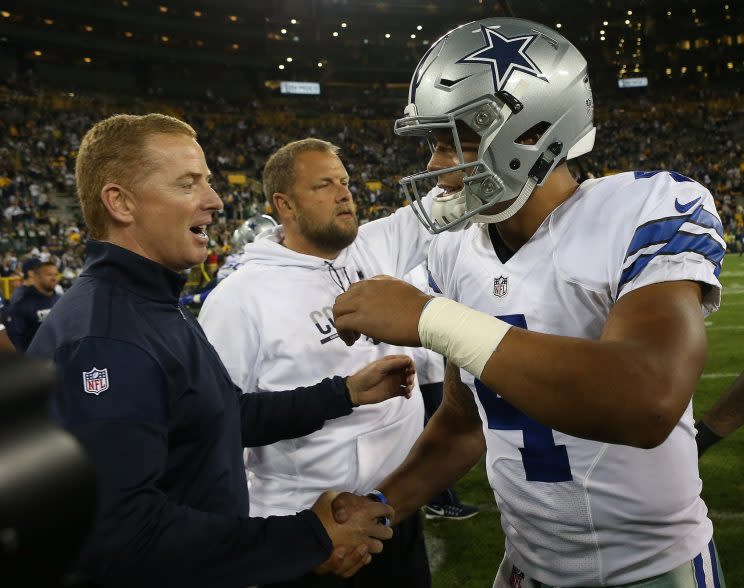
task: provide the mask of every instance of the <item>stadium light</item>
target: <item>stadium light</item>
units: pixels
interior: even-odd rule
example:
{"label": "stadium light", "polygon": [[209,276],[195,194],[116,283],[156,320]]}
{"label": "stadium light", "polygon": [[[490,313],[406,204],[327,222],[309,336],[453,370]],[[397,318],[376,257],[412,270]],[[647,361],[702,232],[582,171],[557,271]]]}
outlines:
{"label": "stadium light", "polygon": [[323,67],[323,63],[322,62],[318,62],[317,65],[318,68],[322,68]]}
{"label": "stadium light", "polygon": [[287,57],[286,60],[287,62],[291,63],[293,60],[293,58],[291,57]]}
{"label": "stadium light", "polygon": [[342,28],[346,28],[347,27],[347,23],[346,22],[342,22],[341,25]]}
{"label": "stadium light", "polygon": [[287,29],[283,28],[280,32],[284,35],[287,34]]}
{"label": "stadium light", "polygon": [[556,28],[560,29],[561,27],[562,29],[562,25],[561,23],[557,23],[556,26]]}
{"label": "stadium light", "polygon": [[609,22],[608,24],[608,21],[604,20],[606,21],[603,21],[603,26],[608,26]]}
{"label": "stadium light", "polygon": [[411,34],[410,37],[411,39],[415,39],[416,37],[416,35],[415,34]]}
{"label": "stadium light", "polygon": [[332,34],[333,37],[338,37],[339,35],[340,34],[336,31],[335,30]]}
{"label": "stadium light", "polygon": [[628,16],[631,16],[632,14],[632,10],[628,10],[627,13]]}
{"label": "stadium light", "polygon": [[297,24],[297,20],[293,18],[293,19],[290,20],[290,23],[294,25]]}
{"label": "stadium light", "polygon": [[388,39],[392,36],[391,35],[390,33],[386,33],[385,36],[386,39]]}
{"label": "stadium light", "polygon": [[284,64],[280,64],[278,67],[278,69],[282,70],[286,69],[285,68]]}
{"label": "stadium light", "polygon": [[417,30],[421,31],[423,27],[421,26],[423,25],[419,25],[415,28],[417,28]]}

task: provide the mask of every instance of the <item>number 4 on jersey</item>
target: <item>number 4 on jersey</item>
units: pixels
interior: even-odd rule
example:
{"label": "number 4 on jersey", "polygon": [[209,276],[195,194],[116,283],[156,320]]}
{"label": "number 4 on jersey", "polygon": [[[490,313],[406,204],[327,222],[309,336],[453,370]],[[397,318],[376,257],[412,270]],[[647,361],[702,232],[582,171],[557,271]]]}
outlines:
{"label": "number 4 on jersey", "polygon": [[[527,481],[554,482],[572,481],[572,476],[566,446],[555,444],[552,430],[529,417],[514,407],[483,384],[480,380],[476,379],[475,385],[478,396],[487,416],[489,429],[500,430],[522,430],[524,447],[519,447]],[[527,329],[526,319],[524,315],[505,315],[496,317],[512,325]]]}

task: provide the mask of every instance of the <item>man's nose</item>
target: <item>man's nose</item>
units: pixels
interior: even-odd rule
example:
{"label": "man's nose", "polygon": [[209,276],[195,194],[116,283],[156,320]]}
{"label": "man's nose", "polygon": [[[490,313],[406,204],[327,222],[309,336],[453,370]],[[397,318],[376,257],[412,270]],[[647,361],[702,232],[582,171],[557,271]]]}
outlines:
{"label": "man's nose", "polygon": [[429,161],[427,165],[427,171],[432,172],[441,170],[454,165],[450,158],[446,157],[446,155],[438,151],[434,151],[431,156]]}

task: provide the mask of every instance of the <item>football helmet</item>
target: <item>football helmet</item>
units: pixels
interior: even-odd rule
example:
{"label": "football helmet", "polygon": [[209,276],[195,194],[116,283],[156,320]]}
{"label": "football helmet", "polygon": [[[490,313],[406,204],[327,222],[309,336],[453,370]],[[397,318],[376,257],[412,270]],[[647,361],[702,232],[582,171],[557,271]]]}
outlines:
{"label": "football helmet", "polygon": [[[457,166],[405,176],[400,182],[419,219],[431,233],[463,228],[474,222],[501,222],[516,213],[559,162],[587,153],[594,145],[593,100],[584,57],[566,38],[544,25],[516,18],[489,18],[462,25],[444,35],[433,44],[418,64],[412,78],[404,117],[395,121],[395,134],[426,136],[433,151],[433,130],[449,130],[460,162]],[[442,175],[461,170],[465,173],[463,189],[456,193],[436,195],[430,216],[423,206],[424,187]],[[479,136],[477,160],[464,162],[458,125],[465,125]],[[514,201],[504,210],[495,215],[482,213],[496,203]]]}
{"label": "football helmet", "polygon": [[248,219],[238,228],[232,233],[231,244],[234,250],[241,250],[246,244],[254,241],[257,235],[266,230],[277,226],[276,221],[269,215],[262,214],[253,216]]}

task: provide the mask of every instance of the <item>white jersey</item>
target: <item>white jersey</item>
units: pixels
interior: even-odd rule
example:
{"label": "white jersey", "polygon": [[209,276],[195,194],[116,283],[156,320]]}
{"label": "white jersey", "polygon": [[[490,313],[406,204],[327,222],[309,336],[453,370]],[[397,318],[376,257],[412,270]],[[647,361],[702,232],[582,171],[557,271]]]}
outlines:
{"label": "white jersey", "polygon": [[[581,439],[551,430],[521,413],[462,369],[461,376],[474,393],[487,443],[487,472],[500,510],[508,558],[535,579],[553,586],[605,586],[634,582],[669,571],[703,551],[713,534],[701,491],[691,403],[667,440],[656,448],[648,450]],[[432,245],[428,262],[432,278],[444,295],[530,331],[599,340],[608,314],[619,298],[641,287],[664,281],[691,280],[705,284],[703,313],[715,311],[720,303],[719,271],[725,248],[713,198],[704,187],[678,174],[663,172],[634,172],[583,182],[574,195],[550,214],[529,241],[503,263],[495,253],[485,225],[475,225],[465,231],[441,234]],[[602,382],[597,381],[597,394],[602,394]]]}
{"label": "white jersey", "polygon": [[[381,344],[364,337],[348,348],[338,336],[331,311],[336,298],[353,282],[381,274],[402,276],[425,259],[431,239],[408,206],[388,217],[361,226],[356,240],[332,261],[295,252],[283,246],[282,226],[246,245],[240,269],[221,282],[206,301],[199,318],[209,340],[214,345],[234,382],[245,392],[285,390],[310,385],[332,375],[349,376],[367,364],[388,354],[412,353],[411,349]],[[324,490],[331,489],[368,493],[402,462],[422,430],[424,419],[423,402],[417,384],[411,399],[395,398],[379,404],[357,407],[349,416],[327,421],[322,429],[309,435],[248,450],[247,467],[250,488],[251,516],[289,515],[310,507]]]}

